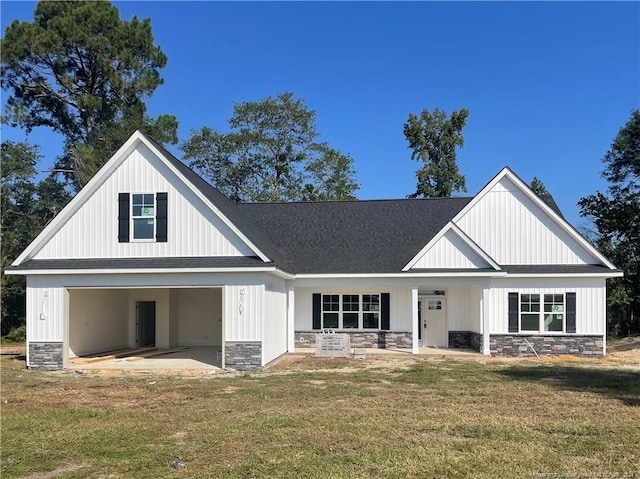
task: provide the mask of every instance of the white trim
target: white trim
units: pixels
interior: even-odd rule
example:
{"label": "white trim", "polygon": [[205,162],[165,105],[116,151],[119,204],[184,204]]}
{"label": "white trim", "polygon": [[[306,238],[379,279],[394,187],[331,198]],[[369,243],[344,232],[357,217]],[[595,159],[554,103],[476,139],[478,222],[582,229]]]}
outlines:
{"label": "white trim", "polygon": [[269,258],[248,239],[226,216],[171,164],[163,153],[158,150],[140,131],[135,131],[131,136],[79,192],[54,218],[11,265],[17,266],[33,256],[35,252],[39,251],[68,220],[95,192],[125,160],[134,149],[142,142],[155,156],[161,160],[170,171],[202,201],[252,250],[265,262],[270,262]]}
{"label": "white trim", "polygon": [[413,286],[411,291],[412,315],[412,354],[419,354],[419,335],[418,328],[422,326],[418,324],[418,310],[419,292],[418,287]]}
{"label": "white trim", "polygon": [[420,273],[391,273],[369,274],[299,274],[295,275],[281,270],[276,267],[255,267],[251,268],[174,268],[122,269],[71,269],[5,270],[6,275],[34,275],[87,274],[147,273],[190,273],[205,272],[209,273],[230,272],[272,272],[285,279],[291,280],[300,279],[330,279],[353,278],[435,278],[486,277],[533,278],[602,278],[623,277],[623,272],[595,273],[529,273],[509,274],[505,271],[487,272],[454,272]]}
{"label": "white trim", "polygon": [[475,195],[472,199],[451,221],[456,223],[468,212],[500,181],[506,177],[511,181],[532,201],[541,209],[559,226],[591,254],[599,260],[610,269],[617,269],[614,265],[592,245],[570,225],[567,221],[560,216],[551,208],[525,184],[508,167],[504,167],[480,192]]}
{"label": "white trim", "polygon": [[11,271],[5,271],[5,274],[24,275],[67,275],[86,274],[90,275],[99,274],[145,274],[168,273],[235,273],[272,272],[285,279],[292,279],[295,277],[275,267],[261,267],[241,268],[156,268],[114,269],[47,269],[33,270]]}
{"label": "white trim", "polygon": [[426,272],[416,273],[407,272],[399,273],[358,273],[351,274],[347,273],[343,274],[299,274],[295,275],[295,279],[328,279],[351,278],[428,278],[435,277],[439,278],[462,277],[503,277],[508,275],[505,271],[473,272],[460,272],[440,271],[442,272],[424,273]]}
{"label": "white trim", "polygon": [[449,231],[451,231],[455,234],[483,260],[489,264],[495,271],[500,271],[501,269],[497,262],[481,248],[459,227],[454,222],[450,221],[434,236],[402,270],[403,271],[408,271],[413,268],[418,261]]}

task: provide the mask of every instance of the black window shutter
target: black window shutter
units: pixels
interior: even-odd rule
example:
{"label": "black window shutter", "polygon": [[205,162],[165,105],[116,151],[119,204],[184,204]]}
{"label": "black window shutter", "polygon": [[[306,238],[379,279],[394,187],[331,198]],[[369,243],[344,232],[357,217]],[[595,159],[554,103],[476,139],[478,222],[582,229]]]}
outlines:
{"label": "black window shutter", "polygon": [[381,330],[390,330],[390,293],[381,293]]}
{"label": "black window shutter", "polygon": [[321,329],[321,294],[313,294],[313,329]]}
{"label": "black window shutter", "polygon": [[122,243],[123,242],[129,242],[129,233],[130,197],[130,193],[119,193],[118,198],[119,207],[118,210],[118,241]]}
{"label": "black window shutter", "polygon": [[508,332],[519,332],[518,321],[518,293],[508,293]]}
{"label": "black window shutter", "polygon": [[156,242],[167,242],[167,209],[168,195],[166,192],[156,193]]}
{"label": "black window shutter", "polygon": [[575,291],[570,293],[566,293],[566,333],[576,333],[576,295]]}

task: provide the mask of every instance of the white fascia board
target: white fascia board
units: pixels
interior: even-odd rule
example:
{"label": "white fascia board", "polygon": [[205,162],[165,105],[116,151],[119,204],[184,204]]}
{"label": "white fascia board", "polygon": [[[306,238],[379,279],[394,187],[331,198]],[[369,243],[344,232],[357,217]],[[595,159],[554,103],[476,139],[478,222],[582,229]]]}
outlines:
{"label": "white fascia board", "polygon": [[148,148],[157,156],[163,160],[165,164],[184,184],[188,186],[190,190],[214,212],[241,240],[265,262],[270,262],[271,260],[232,223],[220,210],[174,167],[156,147],[145,139],[144,136],[140,135],[141,139]]}
{"label": "white fascia board", "polygon": [[449,231],[452,231],[468,246],[494,269],[499,272],[501,269],[497,262],[481,248],[460,228],[454,223],[450,221],[422,248],[402,270],[403,271],[410,271],[419,260]]}
{"label": "white fascia board", "polygon": [[103,274],[152,274],[175,273],[249,273],[262,272],[271,273],[286,279],[294,279],[293,275],[279,270],[275,267],[254,267],[250,268],[148,268],[144,269],[140,268],[130,269],[56,269],[24,270],[14,270],[4,271],[8,275],[73,275],[84,274],[88,275]]}
{"label": "white fascia board", "polygon": [[92,178],[69,202],[52,220],[15,260],[11,265],[18,265],[28,258],[53,236],[64,223],[72,216],[112,173],[133,150],[138,142],[144,137],[136,130],[131,136]]}
{"label": "white fascia board", "polygon": [[360,278],[430,278],[435,277],[439,278],[462,277],[502,277],[507,276],[506,271],[460,272],[451,272],[443,271],[430,273],[420,272],[387,273],[375,274],[366,273],[352,274],[348,273],[342,274],[297,274],[294,279],[325,279]]}
{"label": "white fascia board", "polygon": [[472,208],[501,180],[506,177],[510,180],[527,196],[538,206],[557,224],[568,234],[594,256],[600,260],[604,265],[613,270],[617,268],[612,263],[571,226],[566,220],[561,217],[552,209],[537,195],[513,172],[508,167],[504,167],[455,217],[451,221],[456,223]]}

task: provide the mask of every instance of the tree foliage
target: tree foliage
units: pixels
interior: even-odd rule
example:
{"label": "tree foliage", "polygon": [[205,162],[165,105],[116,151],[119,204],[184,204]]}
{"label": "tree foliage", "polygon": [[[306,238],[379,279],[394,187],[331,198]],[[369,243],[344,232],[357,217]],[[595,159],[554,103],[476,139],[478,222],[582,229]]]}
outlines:
{"label": "tree foliage", "polygon": [[624,277],[610,280],[608,291],[608,299],[610,314],[610,331],[620,334],[640,333],[640,110],[634,110],[625,126],[621,128],[603,159],[605,167],[601,175],[610,183],[606,194],[601,192],[582,198],[579,203],[581,215],[592,218],[598,232],[596,244],[614,263],[624,271]]}
{"label": "tree foliage", "polygon": [[539,196],[548,195],[549,195],[549,192],[544,184],[541,180],[536,177],[534,177],[531,182],[530,186],[531,190]]}
{"label": "tree foliage", "polygon": [[158,71],[167,63],[167,58],[158,46],[154,45],[149,18],[140,21],[134,16],[131,21],[120,20],[118,9],[108,1],[85,1],[61,2],[42,1],[37,4],[32,23],[15,21],[8,26],[0,45],[3,88],[10,92],[6,106],[7,116],[12,125],[22,127],[29,131],[36,127],[47,127],[64,136],[64,153],[58,160],[56,167],[72,173],[68,176],[75,188],[82,187],[135,129],[145,130],[161,142],[177,143],[177,120],[173,116],[161,115],[155,120],[146,115],[145,101],[163,81]]}
{"label": "tree foliage", "polygon": [[468,116],[468,110],[464,108],[459,111],[453,111],[450,117],[445,112],[436,108],[432,113],[425,109],[417,116],[411,113],[404,127],[404,134],[412,151],[411,159],[424,163],[416,172],[417,182],[416,192],[408,196],[413,198],[418,197],[448,197],[457,191],[466,191],[465,177],[459,173],[457,161],[456,147],[463,147],[464,143],[462,132]]}
{"label": "tree foliage", "polygon": [[234,201],[265,202],[270,201],[327,200],[353,199],[357,186],[352,158],[330,147],[327,143],[317,142],[318,134],[315,123],[316,113],[307,108],[304,100],[295,98],[293,94],[288,92],[256,102],[237,103],[234,107],[234,113],[229,121],[230,131],[226,134],[207,127],[192,133],[190,139],[180,145],[186,159],[191,160],[191,166],[210,179],[216,187]]}
{"label": "tree foliage", "polygon": [[0,205],[2,213],[0,218],[1,258],[1,285],[2,293],[1,332],[4,336],[11,330],[24,324],[25,312],[25,279],[21,276],[5,275],[4,269],[13,262],[41,230],[69,200],[69,196],[60,183],[49,177],[35,185],[36,166],[40,156],[38,148],[27,144],[4,141],[1,146],[1,162]]}

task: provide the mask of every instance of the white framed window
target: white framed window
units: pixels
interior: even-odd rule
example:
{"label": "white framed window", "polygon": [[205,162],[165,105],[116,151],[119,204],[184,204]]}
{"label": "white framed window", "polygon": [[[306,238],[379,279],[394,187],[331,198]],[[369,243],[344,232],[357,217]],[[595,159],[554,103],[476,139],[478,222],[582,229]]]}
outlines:
{"label": "white framed window", "polygon": [[381,294],[322,294],[321,325],[321,329],[380,329],[381,325],[380,321],[381,307]]}
{"label": "white framed window", "polygon": [[133,193],[131,196],[131,227],[132,235],[131,237],[133,241],[154,241],[156,225],[155,216],[156,210],[155,195],[144,193]]}
{"label": "white framed window", "polygon": [[565,328],[565,295],[562,293],[558,294],[519,294],[519,330],[522,332],[564,332]]}

